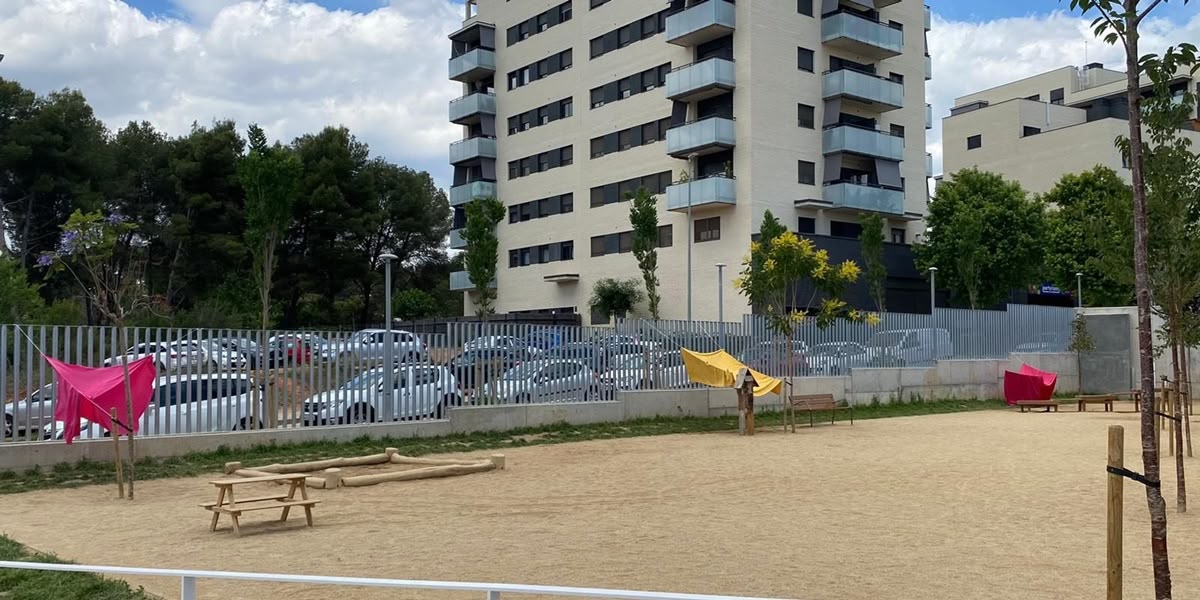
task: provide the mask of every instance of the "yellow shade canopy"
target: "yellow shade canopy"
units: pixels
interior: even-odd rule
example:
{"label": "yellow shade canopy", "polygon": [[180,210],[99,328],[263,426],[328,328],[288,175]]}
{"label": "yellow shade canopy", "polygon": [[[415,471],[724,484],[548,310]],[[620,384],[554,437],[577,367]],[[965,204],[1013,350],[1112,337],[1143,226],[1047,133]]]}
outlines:
{"label": "yellow shade canopy", "polygon": [[[747,367],[734,357],[723,350],[710,353],[698,353],[685,349],[681,349],[683,359],[690,381],[714,387],[732,388],[739,370]],[[783,381],[763,374],[752,369],[750,371],[757,383],[753,396],[760,397],[771,393],[782,394]]]}

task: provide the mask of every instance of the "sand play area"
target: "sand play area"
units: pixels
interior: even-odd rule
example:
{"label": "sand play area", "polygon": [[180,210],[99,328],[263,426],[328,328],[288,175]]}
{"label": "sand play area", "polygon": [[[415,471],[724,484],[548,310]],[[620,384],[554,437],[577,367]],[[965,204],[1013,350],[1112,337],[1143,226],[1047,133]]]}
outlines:
{"label": "sand play area", "polygon": [[[989,412],[866,421],[785,433],[767,428],[751,439],[723,433],[611,440],[505,450],[507,469],[459,477],[309,492],[317,500],[314,528],[303,528],[303,519],[263,527],[269,516],[246,516],[241,539],[225,528],[210,534],[208,513],[196,506],[214,494],[208,477],[139,483],[137,503],[115,501],[110,485],[0,497],[0,531],[33,547],[77,562],[135,566],[586,586],[781,597],[807,600],[1100,598],[1104,595],[1106,426],[1126,425],[1126,465],[1140,470],[1134,413],[1042,413]],[[199,597],[229,600],[316,599],[473,598],[479,595],[201,581]],[[1175,514],[1173,475],[1166,476],[1172,563],[1177,592],[1200,590],[1200,459],[1188,461],[1194,513]],[[1126,599],[1151,599],[1148,523],[1142,487],[1126,483]],[[176,580],[130,579],[164,598],[179,598]]]}

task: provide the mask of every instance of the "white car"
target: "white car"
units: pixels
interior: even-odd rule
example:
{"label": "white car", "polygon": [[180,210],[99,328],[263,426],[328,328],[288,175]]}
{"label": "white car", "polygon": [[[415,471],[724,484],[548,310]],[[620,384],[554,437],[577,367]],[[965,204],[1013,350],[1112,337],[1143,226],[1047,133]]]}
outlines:
{"label": "white car", "polygon": [[16,402],[4,405],[4,417],[3,436],[7,438],[23,431],[38,432],[46,425],[53,421],[53,410],[56,393],[56,386],[51,383],[44,386],[28,396]]}
{"label": "white car", "polygon": [[652,389],[663,389],[685,387],[690,383],[680,352],[670,352],[651,356],[649,368],[649,386],[646,385],[646,361],[644,356],[635,354],[619,356],[606,372],[599,378],[606,387],[619,390]]}
{"label": "white car", "polygon": [[444,417],[447,408],[461,405],[462,401],[454,375],[447,367],[433,365],[414,365],[395,368],[393,372],[394,392],[389,403],[384,393],[384,367],[377,367],[366,371],[333,390],[316,394],[303,402],[303,423],[307,426],[334,424],[369,423],[391,420]]}
{"label": "white car", "polygon": [[851,369],[868,366],[871,362],[872,355],[866,347],[856,342],[829,342],[815,344],[807,356],[808,364],[813,375],[825,375],[832,376],[848,374]]}
{"label": "white car", "polygon": [[590,367],[582,362],[573,360],[536,360],[519,365],[509,370],[498,380],[488,386],[494,390],[497,400],[503,403],[517,403],[574,402],[597,399],[606,396],[611,390]]}
{"label": "white car", "polygon": [[[386,355],[388,331],[381,329],[368,329],[357,332],[344,342],[327,344],[320,354],[323,359],[355,359],[376,362],[384,360]],[[393,363],[416,363],[428,361],[428,350],[426,345],[417,334],[402,330],[391,330]]]}
{"label": "white car", "polygon": [[469,341],[463,345],[464,351],[489,349],[504,349],[523,357],[523,360],[531,359],[542,352],[537,348],[532,346],[523,338],[512,336],[482,336]]}
{"label": "white car", "polygon": [[149,356],[154,356],[157,370],[160,374],[172,371],[177,371],[191,366],[204,364],[206,359],[202,351],[198,346],[189,343],[145,342],[128,348],[123,355],[109,358],[103,361],[103,365],[107,367],[121,365],[122,361],[133,362]]}
{"label": "white car", "polygon": [[[251,390],[253,383],[248,375],[220,373],[216,374],[176,375],[157,378],[151,403],[142,421],[144,425],[139,431],[139,435],[157,435],[187,433],[207,433],[248,429],[252,422],[251,409]],[[80,435],[86,439],[105,437],[106,431],[98,424],[85,422]],[[44,439],[62,439],[62,422],[56,422],[43,428]],[[262,425],[265,412],[259,399],[258,426]]]}

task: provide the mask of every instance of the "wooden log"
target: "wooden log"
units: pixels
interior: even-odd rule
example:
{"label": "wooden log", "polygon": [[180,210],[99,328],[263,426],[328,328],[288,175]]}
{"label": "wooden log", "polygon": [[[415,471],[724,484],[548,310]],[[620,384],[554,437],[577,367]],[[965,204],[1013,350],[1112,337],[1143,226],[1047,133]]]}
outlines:
{"label": "wooden log", "polygon": [[430,466],[474,465],[479,463],[480,459],[467,460],[418,458],[399,455],[392,455],[390,462],[393,464],[406,464]]}
{"label": "wooden log", "polygon": [[337,468],[332,468],[324,470],[323,477],[324,489],[334,489],[341,487],[343,478],[341,469]]}
{"label": "wooden log", "polygon": [[359,487],[373,485],[386,482],[448,477],[479,473],[493,470],[497,468],[493,462],[488,461],[469,465],[455,465],[437,466],[390,473],[382,473],[342,478],[342,484],[346,487]]}
{"label": "wooden log", "polygon": [[490,458],[491,462],[495,465],[498,470],[504,470],[505,468],[506,457],[502,454],[493,454]]}
{"label": "wooden log", "polygon": [[268,472],[254,469],[239,469],[230,474],[242,477],[258,477],[275,475],[279,473]]}
{"label": "wooden log", "polygon": [[225,462],[223,470],[224,474],[228,475],[233,474],[237,471],[243,469],[243,466],[241,462]]}
{"label": "wooden log", "polygon": [[359,457],[355,457],[340,459],[342,463],[335,466],[337,467],[362,466],[382,464],[387,464],[390,460],[390,456],[386,453],[382,453]]}
{"label": "wooden log", "polygon": [[297,463],[283,464],[277,464],[255,467],[252,469],[269,473],[280,474],[300,473],[320,471],[327,468],[346,466],[344,463],[345,458],[335,458],[322,460]]}
{"label": "wooden log", "polygon": [[[1123,477],[1109,473],[1107,482],[1107,600],[1121,600],[1123,592]],[[1123,469],[1123,426],[1108,426],[1108,450],[1107,465]]]}

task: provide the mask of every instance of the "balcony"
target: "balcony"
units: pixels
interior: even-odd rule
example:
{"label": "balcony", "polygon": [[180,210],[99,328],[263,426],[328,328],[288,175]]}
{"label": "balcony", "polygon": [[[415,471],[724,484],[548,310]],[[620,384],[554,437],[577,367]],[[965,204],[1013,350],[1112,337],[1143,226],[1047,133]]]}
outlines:
{"label": "balcony", "polygon": [[904,215],[904,192],[899,190],[849,182],[826,183],[824,190],[824,199],[835,208],[859,211],[866,211],[894,215]]}
{"label": "balcony", "polygon": [[496,144],[496,139],[492,137],[475,137],[452,143],[449,149],[450,163],[456,167],[478,162],[486,158],[495,159],[497,155]]}
{"label": "balcony", "polygon": [[894,29],[887,25],[850,12],[836,12],[824,16],[822,22],[822,38],[824,43],[833,48],[880,60],[900,55],[903,51],[904,35],[902,30]]}
{"label": "balcony", "polygon": [[736,180],[722,175],[673,184],[667,188],[667,209],[673,211],[687,211],[689,204],[694,209],[736,205]]}
{"label": "balcony", "polygon": [[[474,286],[471,283],[467,271],[450,272],[450,291],[464,291],[473,290]],[[496,283],[494,279],[490,284],[489,287],[496,288]]]}
{"label": "balcony", "polygon": [[479,122],[484,115],[496,115],[496,98],[494,94],[484,93],[474,93],[451,101],[449,105],[449,119],[451,123],[462,125],[469,125]]}
{"label": "balcony", "polygon": [[462,236],[462,229],[454,229],[449,232],[449,248],[457,250],[465,249],[467,245]]}
{"label": "balcony", "polygon": [[867,128],[844,124],[825,129],[823,133],[823,144],[824,154],[843,153],[851,153],[871,157],[897,161],[902,161],[904,156],[904,138],[890,133]]}
{"label": "balcony", "polygon": [[927,4],[924,8],[924,31],[931,31],[932,27],[932,16],[931,9]]}
{"label": "balcony", "polygon": [[735,122],[732,118],[718,117],[710,117],[669,129],[667,133],[667,154],[677,158],[683,158],[692,154],[705,155],[736,146]]}
{"label": "balcony", "polygon": [[452,187],[449,193],[449,202],[451,206],[460,206],[478,198],[497,197],[497,188],[495,182],[480,180]]}
{"label": "balcony", "polygon": [[494,76],[496,68],[496,56],[493,50],[482,48],[476,48],[461,55],[451,58],[449,62],[449,80],[468,83]]}
{"label": "balcony", "polygon": [[683,102],[689,102],[702,100],[728,92],[736,87],[735,70],[735,62],[721,58],[713,58],[678,68],[667,74],[666,81],[666,94],[668,99]]}
{"label": "balcony", "polygon": [[736,6],[725,0],[705,0],[682,11],[669,16],[666,21],[666,42],[686,47],[693,47],[733,33],[736,27]]}
{"label": "balcony", "polygon": [[934,164],[933,157],[931,153],[926,153],[925,159],[927,178],[931,178],[934,177]]}
{"label": "balcony", "polygon": [[924,79],[927,81],[932,80],[932,60],[930,55],[926,54],[924,57],[925,73]]}
{"label": "balcony", "polygon": [[900,0],[843,0],[846,4],[850,5],[859,10],[875,10],[884,8],[900,2]]}
{"label": "balcony", "polygon": [[823,76],[824,99],[838,98],[866,105],[867,109],[883,112],[904,108],[904,90],[902,84],[870,73],[848,69],[826,72]]}
{"label": "balcony", "polygon": [[934,124],[933,113],[933,109],[931,104],[926,104],[925,109],[925,126],[926,130],[931,130]]}

